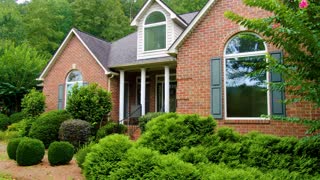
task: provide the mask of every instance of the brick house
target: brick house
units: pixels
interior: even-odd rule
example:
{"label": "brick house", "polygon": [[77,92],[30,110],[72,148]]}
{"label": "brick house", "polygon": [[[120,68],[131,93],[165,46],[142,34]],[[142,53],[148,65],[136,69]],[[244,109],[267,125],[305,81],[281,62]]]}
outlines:
{"label": "brick house", "polygon": [[160,0],[148,0],[130,24],[138,29],[137,31],[115,42],[110,43],[87,34],[76,29],[72,29],[54,56],[39,77],[43,82],[43,91],[46,96],[47,110],[62,109],[66,106],[67,93],[76,82],[82,85],[95,82],[112,93],[113,109],[111,113],[111,119],[116,121],[126,119],[129,114],[137,109],[144,115],[148,112],[175,112],[187,114],[197,113],[203,116],[211,115],[217,119],[219,126],[227,126],[235,128],[239,132],[244,133],[254,130],[277,135],[303,136],[306,129],[304,126],[261,118],[261,115],[277,115],[313,119],[320,118],[320,112],[307,103],[300,103],[285,105],[280,102],[289,95],[279,91],[268,91],[267,81],[282,81],[281,75],[269,72],[252,77],[245,76],[253,70],[245,66],[246,61],[258,63],[265,60],[267,52],[281,61],[282,52],[271,45],[259,41],[262,37],[225,18],[224,12],[229,10],[245,16],[255,18],[268,16],[271,14],[260,9],[245,6],[241,0],[209,0],[205,6],[198,12],[178,15]]}

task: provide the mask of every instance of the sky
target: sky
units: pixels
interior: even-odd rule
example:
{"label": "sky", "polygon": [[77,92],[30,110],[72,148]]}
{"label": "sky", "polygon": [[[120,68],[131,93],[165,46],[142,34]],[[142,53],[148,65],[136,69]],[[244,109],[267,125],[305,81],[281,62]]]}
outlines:
{"label": "sky", "polygon": [[16,0],[16,2],[20,4],[20,3],[24,3],[26,1],[31,1],[29,0]]}

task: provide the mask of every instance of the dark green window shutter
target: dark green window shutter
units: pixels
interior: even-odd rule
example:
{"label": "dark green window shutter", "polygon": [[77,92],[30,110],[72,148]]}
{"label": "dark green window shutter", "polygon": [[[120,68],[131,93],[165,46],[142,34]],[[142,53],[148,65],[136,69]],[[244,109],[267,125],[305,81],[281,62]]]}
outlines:
{"label": "dark green window shutter", "polygon": [[[285,103],[282,102],[285,100],[285,91],[273,90],[271,92],[271,101],[272,115],[281,116],[285,116],[286,114],[286,108]],[[277,83],[278,82],[283,82],[283,79],[280,73],[275,72],[271,72],[271,82]],[[273,58],[277,59],[280,63],[283,63],[282,54],[282,52],[271,52],[270,54]]]}
{"label": "dark green window shutter", "polygon": [[83,86],[88,86],[89,83],[87,82],[83,82]]}
{"label": "dark green window shutter", "polygon": [[65,107],[63,105],[64,101],[64,84],[60,84],[58,90],[58,109],[61,110]]}
{"label": "dark green window shutter", "polygon": [[222,119],[222,85],[221,66],[221,58],[215,58],[211,59],[211,113],[215,119]]}

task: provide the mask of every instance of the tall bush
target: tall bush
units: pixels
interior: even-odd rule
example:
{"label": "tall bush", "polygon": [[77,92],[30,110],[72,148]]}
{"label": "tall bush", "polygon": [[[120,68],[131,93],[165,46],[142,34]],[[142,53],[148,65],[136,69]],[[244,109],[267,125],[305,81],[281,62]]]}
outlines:
{"label": "tall bush", "polygon": [[61,123],[67,120],[71,119],[71,115],[67,112],[63,110],[54,110],[56,111],[52,111],[44,113],[36,119],[31,128],[29,134],[30,137],[35,138],[41,140],[44,144],[46,148],[48,148],[51,142],[58,141],[59,130]]}
{"label": "tall bush", "polygon": [[22,100],[21,105],[23,113],[27,116],[32,117],[36,117],[43,113],[45,109],[45,95],[41,92],[38,91],[34,89],[33,89],[27,94],[26,94]]}
{"label": "tall bush", "polygon": [[66,110],[76,119],[80,119],[85,120],[89,122],[93,125],[94,125],[102,121],[105,116],[110,112],[112,108],[111,97],[111,93],[98,86],[98,84],[91,84],[87,86],[84,86],[80,88],[76,85],[73,87],[72,92],[68,98]]}

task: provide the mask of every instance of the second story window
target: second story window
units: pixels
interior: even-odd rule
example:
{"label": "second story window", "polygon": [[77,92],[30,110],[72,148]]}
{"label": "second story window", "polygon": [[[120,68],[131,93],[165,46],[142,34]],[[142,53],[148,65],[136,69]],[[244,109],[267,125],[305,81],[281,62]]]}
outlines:
{"label": "second story window", "polygon": [[155,11],[148,15],[145,21],[144,28],[144,51],[150,51],[154,50],[165,49],[166,47],[166,19],[163,13],[159,12],[160,11]]}

